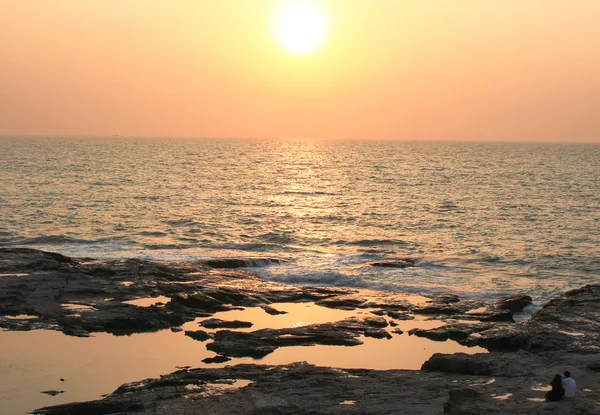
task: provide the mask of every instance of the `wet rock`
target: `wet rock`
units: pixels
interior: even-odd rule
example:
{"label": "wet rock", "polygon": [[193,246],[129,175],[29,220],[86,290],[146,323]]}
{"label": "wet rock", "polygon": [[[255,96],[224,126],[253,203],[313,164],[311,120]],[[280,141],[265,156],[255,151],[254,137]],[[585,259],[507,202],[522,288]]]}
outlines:
{"label": "wet rock", "polygon": [[151,332],[169,328],[172,324],[166,312],[159,308],[147,307],[149,308],[140,308],[132,306],[133,310],[129,311],[123,311],[113,318],[108,317],[108,321],[103,324],[104,331],[115,334],[120,335],[142,332]]}
{"label": "wet rock", "polygon": [[401,312],[390,310],[385,314],[391,318],[395,319],[396,320],[413,320],[415,316],[405,312]]}
{"label": "wet rock", "polygon": [[180,294],[172,297],[171,303],[178,303],[191,308],[205,310],[217,311],[221,311],[225,309],[223,302],[211,296],[207,295],[203,293],[197,293],[193,294]]}
{"label": "wet rock", "polygon": [[442,294],[440,295],[436,295],[432,297],[433,301],[433,302],[443,304],[450,304],[458,302],[462,300],[456,295],[452,294]]}
{"label": "wet rock", "polygon": [[357,338],[361,334],[385,339],[389,334],[384,330],[376,330],[388,324],[384,319],[367,318],[363,320],[355,319],[349,319],[334,323],[329,323],[299,327],[279,329],[264,329],[252,332],[236,332],[228,330],[217,331],[214,336],[214,342],[207,345],[207,349],[229,357],[246,357],[261,358],[271,353],[279,347],[317,345],[330,345],[353,346],[363,343]]}
{"label": "wet rock", "polygon": [[480,321],[485,322],[514,322],[513,315],[513,311],[506,309],[490,309],[487,315],[484,315],[479,318]]}
{"label": "wet rock", "polygon": [[66,335],[85,338],[90,337],[90,333],[86,330],[83,328],[79,326],[76,326],[72,327],[63,327],[62,332]]}
{"label": "wet rock", "polygon": [[207,345],[207,349],[229,357],[244,357],[261,358],[273,352],[279,347],[277,334],[272,334],[267,331],[260,333],[255,333],[235,332],[227,330],[223,330],[216,333],[214,338],[214,342]]}
{"label": "wet rock", "polygon": [[400,268],[400,269],[409,267],[413,267],[417,265],[417,260],[413,258],[400,258],[398,259],[371,263],[370,265],[374,267],[395,268]]}
{"label": "wet rock", "polygon": [[287,312],[278,310],[273,307],[266,305],[262,305],[260,306],[267,314],[272,315],[278,315],[287,314]]}
{"label": "wet rock", "polygon": [[526,306],[532,304],[532,297],[525,295],[517,296],[504,297],[498,300],[496,303],[499,308],[509,310],[514,313],[523,311]]}
{"label": "wet rock", "polygon": [[[555,351],[585,353],[600,353],[600,285],[590,285],[585,287],[567,292],[562,296],[547,303],[525,323],[509,324],[498,324],[487,330],[471,334],[464,343],[468,345],[477,345],[486,348],[491,351],[514,351],[523,349],[534,352]],[[528,302],[526,298],[522,302]]]}
{"label": "wet rock", "polygon": [[493,325],[489,324],[477,324],[473,325],[458,323],[456,324],[451,324],[432,329],[423,329],[417,328],[409,330],[409,335],[413,335],[430,339],[436,341],[445,341],[450,339],[457,341],[465,341],[471,334],[476,333],[490,329]]}
{"label": "wet rock", "polygon": [[414,308],[413,311],[418,314],[431,315],[451,315],[460,314],[463,312],[460,308],[442,303],[440,304],[434,304],[417,307]]}
{"label": "wet rock", "polygon": [[385,330],[381,329],[368,329],[363,332],[364,337],[369,337],[379,339],[391,339],[392,335]]}
{"label": "wet rock", "polygon": [[451,354],[445,354],[435,353],[430,359],[423,363],[421,370],[455,373],[470,375],[485,376],[493,374],[493,365],[488,361],[482,361],[477,359],[470,355],[462,353]]}
{"label": "wet rock", "polygon": [[528,348],[533,351],[550,350],[565,351],[583,353],[600,353],[600,285],[588,285],[581,288],[569,291],[562,296],[551,301],[545,305],[537,312],[523,326],[523,331],[529,339]]}
{"label": "wet rock", "polygon": [[211,329],[224,328],[248,328],[252,327],[253,323],[245,321],[233,320],[235,321],[226,321],[219,319],[214,318],[212,319],[205,320],[199,323],[200,326]]}
{"label": "wet rock", "polygon": [[44,271],[69,271],[77,262],[73,259],[57,253],[48,252],[26,248],[0,248],[0,273],[24,273]]}
{"label": "wet rock", "polygon": [[513,325],[496,325],[489,329],[480,332],[476,332],[470,335],[465,342],[468,345],[477,345],[492,351],[514,351],[525,348],[528,344],[529,340],[529,336],[519,326]]}
{"label": "wet rock", "polygon": [[365,299],[358,297],[354,295],[343,295],[339,296],[331,297],[319,300],[315,303],[325,307],[343,309],[352,310],[360,306],[365,303]]}
{"label": "wet rock", "polygon": [[421,369],[425,371],[433,371],[476,376],[495,376],[514,377],[525,376],[530,374],[528,370],[511,356],[494,357],[487,354],[481,354],[469,355],[464,353],[446,354],[436,353],[428,360],[423,364]]}
{"label": "wet rock", "polygon": [[224,356],[220,355],[216,355],[216,356],[208,358],[203,359],[202,362],[208,364],[217,364],[224,363],[231,360],[231,358]]}
{"label": "wet rock", "polygon": [[204,261],[204,265],[205,264],[213,268],[221,268],[230,269],[241,268],[260,267],[268,265],[277,264],[281,263],[279,259],[271,258],[261,258],[245,259],[225,258],[222,259],[216,259]]}
{"label": "wet rock", "polygon": [[212,335],[202,330],[185,330],[185,335],[195,340],[203,342],[212,338]]}

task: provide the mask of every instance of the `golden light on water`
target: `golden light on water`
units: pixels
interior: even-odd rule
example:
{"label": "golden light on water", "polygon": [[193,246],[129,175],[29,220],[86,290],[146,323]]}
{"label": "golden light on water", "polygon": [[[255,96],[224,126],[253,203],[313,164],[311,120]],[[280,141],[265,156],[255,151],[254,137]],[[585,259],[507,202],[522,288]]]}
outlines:
{"label": "golden light on water", "polygon": [[284,50],[295,55],[306,55],[314,53],[320,49],[325,43],[329,27],[329,18],[324,10],[316,2],[295,0],[282,2],[278,7],[273,18],[273,33],[277,41]]}

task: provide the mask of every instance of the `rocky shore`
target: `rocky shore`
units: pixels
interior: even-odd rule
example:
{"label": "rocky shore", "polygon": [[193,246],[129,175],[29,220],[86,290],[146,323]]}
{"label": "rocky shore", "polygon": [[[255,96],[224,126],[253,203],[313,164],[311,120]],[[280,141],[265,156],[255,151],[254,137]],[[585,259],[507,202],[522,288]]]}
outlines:
{"label": "rocky shore", "polygon": [[[466,346],[484,347],[490,353],[468,354],[435,354],[417,371],[399,370],[335,369],[302,363],[280,366],[241,364],[220,368],[185,369],[154,379],[124,385],[102,400],[43,408],[37,414],[117,414],[134,413],[157,414],[319,414],[438,414],[443,412],[461,414],[600,414],[600,285],[590,285],[568,292],[541,307],[529,320],[515,322],[515,318],[532,303],[526,294],[490,302],[460,298],[452,294],[425,297],[388,292],[328,287],[300,287],[264,281],[247,271],[252,267],[279,263],[275,258],[240,258],[190,263],[163,263],[137,260],[103,261],[70,258],[57,254],[22,248],[0,248],[0,327],[6,330],[52,329],[70,336],[86,337],[101,332],[122,335],[163,330],[182,330],[181,325],[201,319],[198,328],[184,333],[215,353],[214,363],[242,357],[259,359],[283,347],[321,345],[359,348],[367,337],[385,340],[393,336],[417,336],[436,341],[453,341]],[[252,329],[253,321],[226,321],[214,318],[215,313],[258,306],[271,316],[283,312],[277,304],[304,302],[338,310],[362,310],[361,314],[336,321],[292,327]],[[577,399],[552,403],[541,402],[544,387],[553,374],[569,369],[580,386]],[[396,327],[405,320],[430,321],[444,322],[431,329],[425,323],[404,333]],[[419,266],[409,258],[392,262],[404,266]]]}

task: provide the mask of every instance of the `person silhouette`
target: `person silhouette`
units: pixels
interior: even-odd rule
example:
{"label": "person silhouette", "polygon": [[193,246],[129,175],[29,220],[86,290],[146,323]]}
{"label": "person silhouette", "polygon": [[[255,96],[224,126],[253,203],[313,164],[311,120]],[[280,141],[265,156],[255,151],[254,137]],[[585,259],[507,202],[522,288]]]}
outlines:
{"label": "person silhouette", "polygon": [[544,395],[548,401],[558,401],[562,399],[564,395],[564,388],[562,385],[562,378],[560,374],[556,374],[552,379],[550,384],[553,388]]}
{"label": "person silhouette", "polygon": [[563,387],[565,391],[564,396],[566,398],[574,398],[576,394],[576,383],[572,377],[569,371],[565,371],[564,373],[564,377],[561,382]]}

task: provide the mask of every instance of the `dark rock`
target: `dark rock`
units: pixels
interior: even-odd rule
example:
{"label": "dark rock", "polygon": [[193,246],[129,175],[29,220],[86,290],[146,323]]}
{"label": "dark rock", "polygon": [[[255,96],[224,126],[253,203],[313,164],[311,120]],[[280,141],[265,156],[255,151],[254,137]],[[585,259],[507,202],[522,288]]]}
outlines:
{"label": "dark rock", "polygon": [[591,362],[586,366],[591,370],[596,372],[600,372],[600,361],[593,361],[595,362]]}
{"label": "dark rock", "polygon": [[448,402],[444,402],[444,412],[447,413],[453,412],[456,413],[458,408],[463,405],[473,405],[474,402],[480,398],[481,394],[482,393],[472,388],[461,388],[459,389],[451,389],[449,392],[449,397]]}
{"label": "dark rock", "polygon": [[525,348],[528,344],[529,340],[529,336],[518,327],[514,325],[503,325],[499,326],[494,326],[486,331],[476,332],[469,336],[465,343],[468,345],[476,345],[495,351],[514,351]]}
{"label": "dark rock", "polygon": [[221,328],[250,328],[253,324],[250,322],[236,320],[232,321],[226,321],[219,319],[212,319],[204,320],[198,324],[203,327],[212,329]]}
{"label": "dark rock", "polygon": [[[530,375],[529,371],[513,356],[503,354],[502,356],[494,356],[490,354],[477,354],[471,355],[463,353],[447,354],[436,353],[430,359],[423,363],[421,369],[425,371],[433,371],[475,376],[492,376],[515,377]],[[527,359],[522,354],[520,358]]]}
{"label": "dark rock", "polygon": [[179,332],[183,331],[183,328],[179,327],[171,327],[171,331],[174,332]]}
{"label": "dark rock", "polygon": [[506,309],[491,309],[488,315],[483,316],[479,318],[480,321],[485,322],[514,322],[513,315],[513,311]]}
{"label": "dark rock", "polygon": [[532,304],[532,297],[525,295],[520,296],[514,296],[506,297],[499,299],[496,303],[499,308],[510,310],[512,313],[520,312],[528,305]]}
{"label": "dark rock", "polygon": [[355,319],[347,319],[340,322],[281,329],[264,329],[252,332],[236,332],[228,330],[222,330],[215,333],[214,342],[207,345],[207,349],[226,356],[235,357],[246,357],[261,358],[272,352],[279,347],[322,344],[320,345],[332,345],[355,346],[363,343],[356,337],[367,332],[376,336],[373,323],[381,325],[381,322],[370,319],[361,320]]}
{"label": "dark rock", "polygon": [[[104,328],[106,332],[118,335],[123,335],[140,332],[150,332],[157,331],[161,329],[169,328],[169,322],[161,318],[157,318],[149,313],[148,315],[143,315],[121,316],[113,318],[104,324]],[[153,308],[146,308],[145,310],[153,310]]]}
{"label": "dark rock", "polygon": [[451,354],[453,355],[436,353],[422,365],[421,369],[427,371],[434,371],[456,373],[469,375],[484,376],[492,375],[494,373],[493,366],[490,362],[478,360],[471,355],[461,353]]}
{"label": "dark rock", "polygon": [[392,335],[385,330],[381,329],[368,329],[363,332],[364,337],[369,337],[373,338],[382,339],[386,338],[387,339],[391,339]]}
{"label": "dark rock", "polygon": [[268,265],[277,264],[281,263],[279,259],[269,258],[240,259],[230,258],[225,258],[223,259],[217,259],[204,261],[204,265],[205,264],[213,268],[219,268],[232,269],[239,268],[260,267]]}
{"label": "dark rock", "polygon": [[212,335],[202,330],[197,330],[193,331],[189,330],[185,330],[185,335],[195,340],[203,342],[212,338]]}
{"label": "dark rock", "polygon": [[203,293],[196,293],[191,295],[187,294],[180,294],[172,297],[171,303],[178,303],[192,308],[205,310],[209,310],[220,311],[225,308],[223,302]]}
{"label": "dark rock", "polygon": [[70,327],[66,326],[68,327],[63,327],[62,332],[66,335],[85,338],[90,337],[90,333],[86,330],[79,326]]}
{"label": "dark rock", "polygon": [[228,330],[217,331],[214,338],[214,342],[207,345],[207,349],[229,357],[244,357],[261,358],[275,351],[280,346],[277,344],[278,336],[276,335],[268,336],[267,333],[256,333],[235,332]]}
{"label": "dark rock", "polygon": [[266,305],[261,305],[260,307],[267,313],[271,315],[278,315],[287,314],[287,312],[278,310],[270,306]]}
{"label": "dark rock", "polygon": [[387,261],[375,262],[369,264],[374,267],[395,268],[403,268],[412,267],[416,266],[417,260],[413,258],[399,258],[399,259]]}
{"label": "dark rock", "polygon": [[360,306],[365,303],[365,299],[358,297],[354,295],[343,295],[339,296],[331,297],[323,299],[317,301],[316,304],[326,307],[352,310]]}
{"label": "dark rock", "polygon": [[400,335],[401,335],[405,332],[403,330],[399,328],[396,328],[392,330],[392,333]]}
{"label": "dark rock", "polygon": [[432,297],[434,303],[448,304],[456,303],[462,300],[456,295],[452,294],[440,294],[442,295],[437,295]]}
{"label": "dark rock", "polygon": [[434,304],[417,307],[414,308],[413,311],[418,314],[433,315],[447,315],[462,314],[462,309],[442,303],[440,304]]}
{"label": "dark rock", "polygon": [[231,360],[231,358],[224,356],[220,355],[216,355],[216,356],[208,358],[203,359],[202,362],[208,364],[217,364],[224,363]]}
{"label": "dark rock", "polygon": [[35,411],[34,414],[49,415],[98,415],[125,414],[138,413],[144,411],[145,409],[144,405],[139,403],[126,400],[114,402],[100,400],[98,401],[94,401],[82,403],[74,403],[54,406],[40,409]]}
{"label": "dark rock", "polygon": [[46,391],[39,392],[45,394],[52,396],[56,396],[56,395],[64,393],[64,391],[54,390],[46,390]]}
{"label": "dark rock", "polygon": [[387,311],[387,316],[396,320],[413,320],[414,316],[405,312],[400,312],[389,310],[391,311]]}
{"label": "dark rock", "polygon": [[14,272],[23,273],[45,271],[69,271],[76,263],[76,261],[61,254],[36,250],[27,248],[0,248],[0,273],[12,273]]}
{"label": "dark rock", "polygon": [[474,325],[464,324],[451,324],[432,329],[421,329],[417,328],[409,330],[409,335],[413,335],[430,339],[436,341],[445,341],[450,339],[457,341],[465,341],[471,334],[487,330],[493,326],[490,324],[483,324]]}

